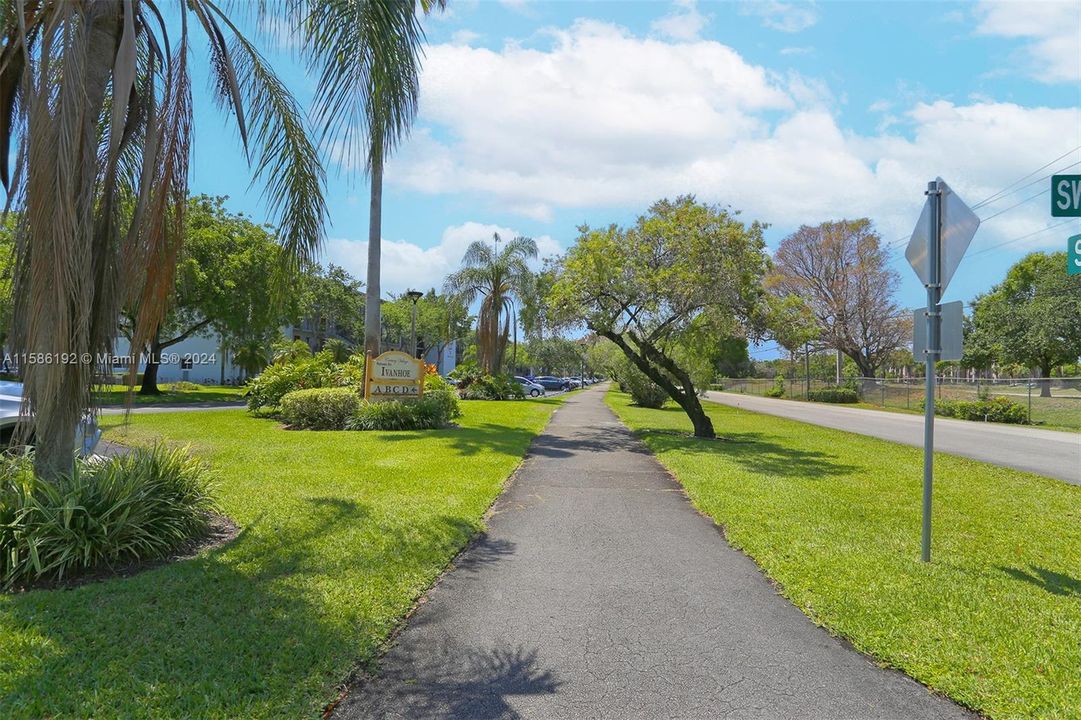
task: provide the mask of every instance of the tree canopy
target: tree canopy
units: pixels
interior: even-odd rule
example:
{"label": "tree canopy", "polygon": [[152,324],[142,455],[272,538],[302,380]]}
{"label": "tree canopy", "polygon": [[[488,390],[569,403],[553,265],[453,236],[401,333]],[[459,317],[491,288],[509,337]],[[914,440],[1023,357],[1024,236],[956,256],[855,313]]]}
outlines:
{"label": "tree canopy", "polygon": [[777,339],[790,350],[815,336],[826,346],[838,349],[854,361],[864,376],[873,376],[892,351],[906,344],[909,338],[910,320],[893,299],[899,280],[898,274],[888,266],[888,254],[869,219],[861,218],[804,226],[782,240],[773,258],[774,265],[766,283],[775,296],[806,304],[818,330],[809,337],[799,331],[801,323],[789,322],[797,317],[790,306],[784,314],[790,319],[780,325],[790,331]]}
{"label": "tree canopy", "polygon": [[1049,378],[1053,369],[1060,365],[1076,362],[1081,354],[1081,276],[1069,276],[1066,270],[1066,253],[1035,253],[1028,255],[1011,267],[1004,280],[973,302],[969,331],[966,335],[966,355],[968,360],[985,368],[991,363],[1020,364],[1036,370],[1044,380],[1041,384],[1041,394],[1050,395]]}
{"label": "tree canopy", "polygon": [[768,264],[760,223],[743,224],[737,214],[719,206],[699,203],[693,196],[658,201],[628,229],[612,225],[601,230],[582,226],[577,240],[561,262],[551,296],[554,314],[565,325],[584,324],[588,329],[616,344],[629,360],[688,413],[698,437],[714,437],[714,430],[698,399],[693,370],[699,366],[696,353],[709,352],[710,343],[752,329],[761,310],[762,280]]}
{"label": "tree canopy", "polygon": [[[186,241],[177,258],[176,282],[167,310],[147,342],[150,352],[140,393],[157,394],[156,375],[160,352],[190,337],[215,332],[221,336],[226,350],[240,347],[256,341],[265,346],[296,311],[295,297],[273,294],[267,280],[278,268],[282,249],[269,229],[240,214],[231,213],[224,207],[225,198],[202,195],[189,199],[185,219]],[[131,340],[140,308],[136,305],[126,309],[122,330]]]}

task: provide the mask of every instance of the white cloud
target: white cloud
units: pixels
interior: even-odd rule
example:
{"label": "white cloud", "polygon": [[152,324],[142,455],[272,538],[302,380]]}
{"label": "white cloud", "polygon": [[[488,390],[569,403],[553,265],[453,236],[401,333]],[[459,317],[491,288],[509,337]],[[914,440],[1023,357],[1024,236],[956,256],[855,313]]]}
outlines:
{"label": "white cloud", "polygon": [[[412,137],[388,166],[387,182],[430,194],[465,193],[502,210],[543,221],[557,208],[644,208],[656,198],[692,191],[705,200],[732,204],[747,215],[783,228],[845,216],[870,216],[890,239],[910,231],[922,201],[926,182],[941,174],[970,203],[986,197],[1071,147],[1081,124],[1081,108],[1033,108],[993,101],[923,102],[911,96],[875,105],[874,111],[886,114],[878,131],[864,136],[839,125],[829,87],[814,78],[779,73],[749,63],[732,49],[714,41],[675,43],[634,36],[615,26],[580,21],[568,29],[555,31],[550,49],[508,46],[499,51],[448,45],[433,45],[422,81],[421,119]],[[990,222],[980,237],[1006,239],[1043,226],[1047,209],[1036,201]]]}
{"label": "white cloud", "polygon": [[790,33],[800,32],[816,24],[818,17],[817,10],[813,2],[781,2],[777,0],[751,0],[741,5],[741,13],[760,16],[764,26],[783,32]]}
{"label": "white cloud", "polygon": [[708,23],[710,18],[698,11],[696,0],[675,0],[675,9],[669,14],[652,22],[651,29],[655,32],[678,41],[689,41],[697,39],[704,28]]}
{"label": "white cloud", "polygon": [[1024,48],[1026,73],[1043,83],[1081,82],[1081,2],[991,2],[984,0],[977,10],[979,24],[976,29],[977,34],[1026,39],[1030,42]]}
{"label": "white cloud", "polygon": [[479,33],[466,29],[462,29],[453,33],[450,39],[450,43],[453,45],[470,45],[481,37]]}
{"label": "white cloud", "polygon": [[782,56],[790,56],[795,55],[799,56],[806,55],[810,55],[814,53],[814,48],[809,46],[796,46],[792,47],[787,47],[783,48],[779,51]]}
{"label": "white cloud", "polygon": [[[459,268],[464,254],[469,245],[476,240],[491,242],[493,233],[498,232],[504,241],[521,234],[510,228],[471,221],[446,228],[438,245],[426,249],[409,241],[383,239],[381,246],[381,289],[383,295],[399,294],[410,288],[425,290],[430,288],[441,289],[444,278],[451,272]],[[366,279],[368,241],[337,238],[326,241],[325,261],[339,265],[361,280]],[[535,237],[539,251],[539,259],[561,253],[562,247],[549,236]]]}

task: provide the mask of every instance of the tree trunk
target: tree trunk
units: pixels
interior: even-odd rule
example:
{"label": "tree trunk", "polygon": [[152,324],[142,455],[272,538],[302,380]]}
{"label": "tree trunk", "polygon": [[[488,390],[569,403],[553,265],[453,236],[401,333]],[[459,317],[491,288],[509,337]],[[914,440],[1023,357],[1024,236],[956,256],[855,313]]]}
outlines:
{"label": "tree trunk", "polygon": [[379,132],[373,132],[369,237],[365,314],[365,351],[374,357],[379,355],[381,330],[380,283],[381,230],[381,204],[383,173],[383,149],[381,139],[376,136]]}
{"label": "tree trunk", "polygon": [[160,339],[160,331],[157,331],[151,341],[150,349],[143,375],[143,380],[138,395],[160,395],[161,392],[157,385],[158,370],[160,366],[161,354],[163,348]]}
{"label": "tree trunk", "polygon": [[[702,407],[688,375],[663,353],[648,343],[632,337],[638,345],[641,353],[635,352],[621,335],[611,331],[602,331],[596,330],[597,334],[612,340],[641,371],[668,393],[669,397],[681,407],[691,420],[695,437],[710,439],[717,437],[712,422]],[[656,362],[680,379],[683,386],[682,390],[652,363]]]}
{"label": "tree trunk", "polygon": [[1051,382],[1050,378],[1052,367],[1048,364],[1046,365],[1041,365],[1039,371],[1041,376],[1038,381],[1040,388],[1040,397],[1051,397]]}
{"label": "tree trunk", "polygon": [[[52,174],[63,197],[27,198],[25,213],[45,222],[31,226],[35,249],[28,255],[27,282],[16,284],[16,291],[26,297],[49,297],[56,289],[40,287],[40,282],[55,282],[57,265],[68,263],[71,251],[57,245],[58,223],[67,223],[69,208],[78,231],[66,241],[87,244],[83,249],[93,262],[101,260],[90,251],[95,245],[93,207],[95,196],[93,190],[99,168],[97,161],[97,121],[101,114],[112,63],[100,62],[117,43],[116,4],[96,3],[78,11],[89,30],[85,48],[64,48],[66,53],[83,52],[86,59],[80,66],[82,78],[68,78],[65,82],[79,82],[77,97],[58,92],[53,129],[28,129],[29,161],[42,173]],[[93,365],[81,362],[60,365],[58,370],[45,372],[29,367],[23,377],[25,396],[33,412],[34,472],[40,477],[51,481],[74,471],[75,431],[91,401],[89,389],[94,377]],[[73,304],[83,282],[92,283],[91,307],[58,306],[33,308],[38,315],[34,330],[21,330],[17,351],[42,352],[51,355],[97,351],[95,344],[106,340],[93,333],[93,321],[99,316],[101,299],[114,289],[102,286],[101,278],[92,271],[75,277],[66,276],[60,294]],[[46,153],[41,147],[70,133],[71,146]],[[84,313],[92,319],[90,329],[77,321]],[[66,168],[70,154],[77,156],[73,171]],[[72,328],[65,335],[55,332],[57,325]],[[109,321],[115,321],[114,309]]]}

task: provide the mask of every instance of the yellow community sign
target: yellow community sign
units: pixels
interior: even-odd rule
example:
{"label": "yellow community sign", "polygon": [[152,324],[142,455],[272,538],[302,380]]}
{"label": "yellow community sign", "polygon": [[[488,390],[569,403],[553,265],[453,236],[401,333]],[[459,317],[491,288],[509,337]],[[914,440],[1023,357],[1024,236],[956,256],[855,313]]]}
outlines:
{"label": "yellow community sign", "polygon": [[423,362],[412,357],[408,354],[400,351],[388,351],[374,358],[368,353],[366,360],[364,398],[370,400],[379,400],[412,397],[420,397],[423,393],[425,369]]}

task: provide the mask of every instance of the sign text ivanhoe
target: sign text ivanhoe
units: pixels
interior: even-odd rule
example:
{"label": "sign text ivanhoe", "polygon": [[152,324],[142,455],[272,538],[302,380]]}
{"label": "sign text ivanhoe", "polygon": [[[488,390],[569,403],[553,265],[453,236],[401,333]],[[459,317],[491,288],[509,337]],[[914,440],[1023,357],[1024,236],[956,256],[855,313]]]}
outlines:
{"label": "sign text ivanhoe", "polygon": [[403,352],[397,351],[388,351],[374,358],[368,355],[366,363],[364,395],[367,400],[374,400],[413,397],[418,397],[423,394],[424,366],[422,362]]}

